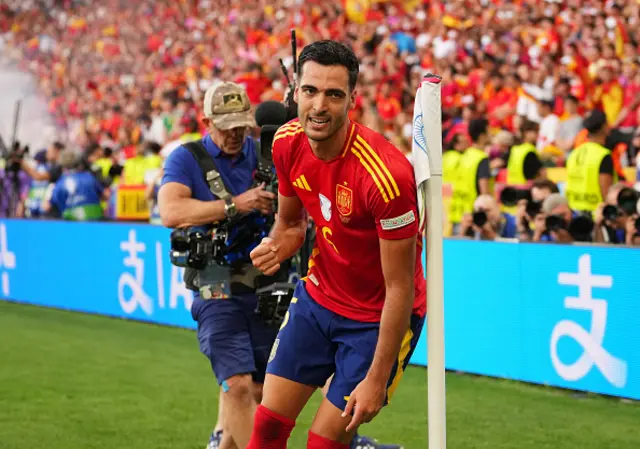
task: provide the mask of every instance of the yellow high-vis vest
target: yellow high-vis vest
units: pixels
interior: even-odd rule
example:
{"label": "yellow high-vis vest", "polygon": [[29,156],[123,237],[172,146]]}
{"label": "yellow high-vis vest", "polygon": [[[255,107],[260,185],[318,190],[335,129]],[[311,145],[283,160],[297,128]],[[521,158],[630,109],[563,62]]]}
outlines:
{"label": "yellow high-vis vest", "polygon": [[512,147],[510,153],[507,168],[507,179],[506,181],[508,185],[523,185],[527,183],[524,173],[524,162],[527,156],[531,153],[536,153],[536,147],[530,143],[524,143]]}
{"label": "yellow high-vis vest", "polygon": [[449,213],[449,219],[451,223],[459,223],[465,213],[472,213],[473,209],[473,205],[478,195],[477,186],[477,172],[479,165],[483,160],[488,158],[488,155],[482,150],[472,147],[465,151],[460,159],[456,172],[453,190],[453,196]]}
{"label": "yellow high-vis vest", "polygon": [[[594,212],[603,199],[599,181],[600,168],[602,161],[606,156],[611,154],[610,150],[594,142],[586,142],[572,151],[567,161],[567,172],[566,195],[570,209],[577,211],[587,211]],[[614,170],[614,182],[618,181]]]}
{"label": "yellow high-vis vest", "polygon": [[442,161],[443,165],[443,184],[448,184],[453,185],[455,181],[457,167],[463,154],[455,150],[449,150],[444,153]]}

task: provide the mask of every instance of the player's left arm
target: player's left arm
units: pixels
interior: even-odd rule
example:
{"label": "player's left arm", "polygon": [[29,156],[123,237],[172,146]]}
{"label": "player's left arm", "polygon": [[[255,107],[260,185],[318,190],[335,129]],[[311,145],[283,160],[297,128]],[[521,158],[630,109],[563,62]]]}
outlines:
{"label": "player's left arm", "polygon": [[385,300],[381,317],[379,337],[373,361],[368,374],[373,379],[378,380],[386,385],[398,356],[404,336],[409,328],[411,315],[415,299],[415,271],[417,239],[419,234],[419,223],[417,207],[417,190],[413,170],[410,164],[397,161],[392,165],[388,163],[390,185],[393,195],[382,196],[377,189],[370,191],[371,208],[376,224],[379,240],[381,264],[385,287]]}
{"label": "player's left arm", "polygon": [[380,253],[386,291],[380,326],[379,338],[373,361],[368,374],[374,379],[386,385],[390,377],[393,366],[397,360],[403,339],[409,327],[410,319],[415,297],[414,276],[415,271],[416,235],[399,240],[390,240],[380,239]]}
{"label": "player's left arm", "polygon": [[351,412],[355,405],[355,413],[346,431],[354,430],[361,422],[369,422],[379,411],[383,405],[387,391],[387,384],[401,348],[402,341],[408,330],[415,297],[414,279],[417,238],[419,227],[415,182],[412,167],[408,164],[399,164],[395,170],[390,170],[390,174],[397,186],[400,194],[392,196],[387,189],[385,198],[376,186],[369,190],[369,207],[375,219],[380,245],[380,256],[385,285],[385,300],[382,312],[378,339],[372,364],[364,380],[352,393],[345,409],[345,416]]}

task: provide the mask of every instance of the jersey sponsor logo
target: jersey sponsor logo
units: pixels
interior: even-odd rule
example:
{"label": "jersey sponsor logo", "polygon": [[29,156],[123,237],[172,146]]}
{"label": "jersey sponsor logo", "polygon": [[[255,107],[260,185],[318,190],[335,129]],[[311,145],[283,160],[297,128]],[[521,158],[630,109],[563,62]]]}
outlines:
{"label": "jersey sponsor logo", "polygon": [[319,195],[321,210],[323,216],[326,221],[330,221],[331,220],[332,212],[332,206],[330,200],[325,196],[321,194],[319,194]]}
{"label": "jersey sponsor logo", "polygon": [[400,228],[410,224],[414,222],[416,218],[414,213],[412,210],[404,214],[394,218],[380,220],[381,225],[382,229],[387,230],[391,230]]}
{"label": "jersey sponsor logo", "polygon": [[336,185],[336,203],[338,212],[343,216],[348,216],[352,213],[353,203],[353,191],[349,188],[344,185]]}
{"label": "jersey sponsor logo", "polygon": [[305,190],[310,192],[312,190],[311,189],[304,175],[300,175],[293,183],[294,186],[300,189]]}

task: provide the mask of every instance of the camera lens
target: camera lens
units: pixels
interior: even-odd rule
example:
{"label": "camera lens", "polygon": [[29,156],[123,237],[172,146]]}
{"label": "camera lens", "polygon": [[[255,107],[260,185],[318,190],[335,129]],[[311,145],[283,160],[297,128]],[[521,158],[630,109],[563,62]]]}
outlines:
{"label": "camera lens", "polygon": [[555,231],[566,228],[566,223],[562,216],[556,215],[551,215],[546,217],[545,222],[545,227],[548,232]]}
{"label": "camera lens", "polygon": [[500,194],[500,202],[508,207],[514,206],[517,202],[517,193],[515,188],[509,187],[505,187]]}
{"label": "camera lens", "polygon": [[635,213],[637,204],[640,197],[640,193],[630,188],[626,187],[621,189],[618,195],[617,199],[617,203],[620,208],[624,211],[626,215],[632,215]]}
{"label": "camera lens", "polygon": [[476,226],[481,227],[485,225],[488,219],[486,212],[482,211],[477,211],[473,213],[473,222]]}
{"label": "camera lens", "polygon": [[594,227],[594,223],[591,217],[584,215],[579,215],[573,219],[569,225],[568,230],[570,234],[576,241],[587,242],[592,240],[591,235]]}
{"label": "camera lens", "polygon": [[617,220],[618,216],[618,210],[616,206],[610,205],[606,205],[603,209],[603,216],[605,220],[609,221],[613,221]]}
{"label": "camera lens", "polygon": [[537,202],[531,201],[527,203],[526,208],[526,214],[533,219],[533,218],[541,212],[542,206],[542,202]]}

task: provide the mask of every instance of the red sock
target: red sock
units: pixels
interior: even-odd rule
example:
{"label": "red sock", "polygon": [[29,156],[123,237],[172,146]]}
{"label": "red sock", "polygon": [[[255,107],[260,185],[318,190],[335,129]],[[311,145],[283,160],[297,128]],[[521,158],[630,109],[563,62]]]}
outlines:
{"label": "red sock", "polygon": [[287,449],[287,442],[294,426],[295,422],[268,409],[262,405],[258,405],[255,415],[253,431],[247,449]]}
{"label": "red sock", "polygon": [[314,433],[309,430],[308,436],[307,449],[349,449],[350,444],[345,444],[332,440],[325,438]]}

